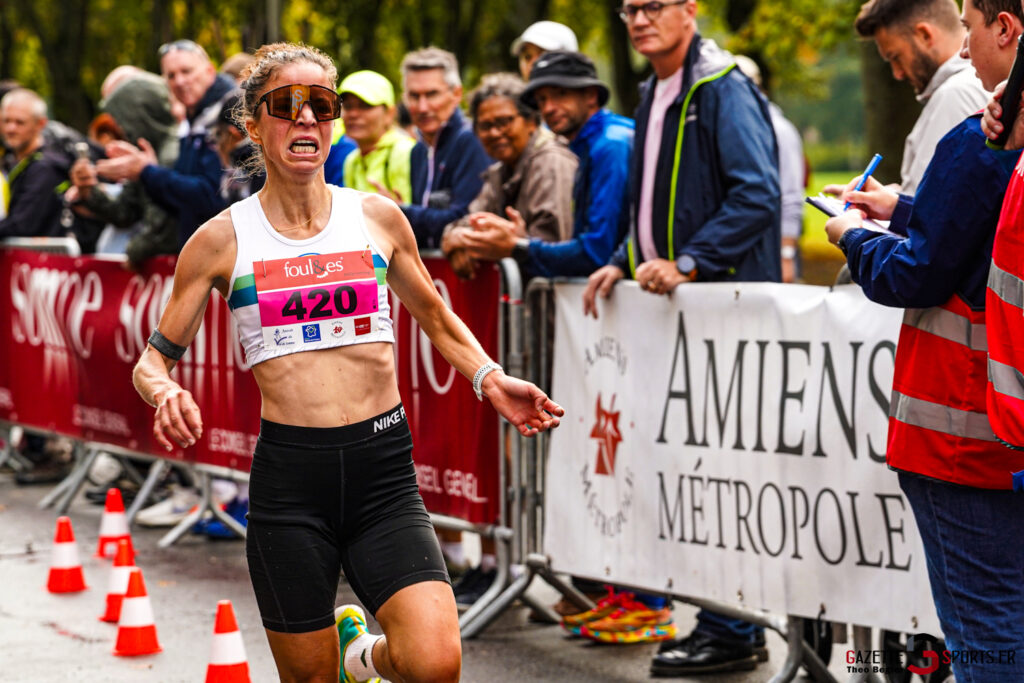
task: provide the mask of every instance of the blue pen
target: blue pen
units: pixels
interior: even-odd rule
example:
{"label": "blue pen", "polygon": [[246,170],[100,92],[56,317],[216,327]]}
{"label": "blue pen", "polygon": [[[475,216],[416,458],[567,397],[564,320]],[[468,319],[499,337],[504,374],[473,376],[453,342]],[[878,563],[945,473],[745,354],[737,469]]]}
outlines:
{"label": "blue pen", "polygon": [[[860,180],[854,189],[854,191],[861,191],[865,184],[868,177],[872,175],[877,168],[882,159],[882,155],[876,153],[867,166],[865,171]],[[846,202],[844,206],[844,211],[848,210],[851,204],[850,202]]]}

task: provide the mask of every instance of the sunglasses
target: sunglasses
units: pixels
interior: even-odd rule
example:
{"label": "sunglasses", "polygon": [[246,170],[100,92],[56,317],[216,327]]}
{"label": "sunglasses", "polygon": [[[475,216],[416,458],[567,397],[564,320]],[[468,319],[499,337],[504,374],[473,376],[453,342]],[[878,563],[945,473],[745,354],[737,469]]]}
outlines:
{"label": "sunglasses", "polygon": [[317,121],[322,122],[339,119],[342,110],[340,97],[334,90],[318,85],[300,85],[296,84],[283,86],[266,92],[257,101],[254,109],[258,110],[262,103],[266,102],[268,114],[274,117],[293,121],[298,119],[304,105],[308,103]]}

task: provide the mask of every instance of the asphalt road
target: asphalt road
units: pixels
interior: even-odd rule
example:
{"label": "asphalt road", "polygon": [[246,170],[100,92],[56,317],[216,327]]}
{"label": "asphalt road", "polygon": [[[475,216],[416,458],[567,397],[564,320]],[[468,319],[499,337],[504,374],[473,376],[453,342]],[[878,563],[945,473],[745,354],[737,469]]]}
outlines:
{"label": "asphalt road", "polygon": [[[104,608],[110,561],[94,558],[102,509],[79,496],[70,512],[89,590],[74,594],[54,595],[45,590],[56,517],[54,510],[39,510],[36,505],[49,489],[43,486],[17,487],[10,472],[0,472],[0,681],[34,683],[72,681],[76,683],[149,681],[165,683],[202,681],[206,672],[217,600],[231,599],[237,616],[254,682],[278,680],[251,590],[241,541],[210,541],[204,537],[186,536],[168,550],[156,546],[165,530],[133,529],[133,540],[152,605],[162,653],[125,659],[111,654],[117,626],[97,620]],[[565,638],[560,627],[528,622],[526,608],[516,605],[474,640],[464,641],[463,681],[550,681],[590,683],[649,680],[648,667],[655,645],[605,646]],[[785,657],[783,640],[774,633],[769,633],[770,661],[753,672],[691,679],[751,683],[767,681]],[[677,626],[688,631],[693,622],[694,608],[680,604],[676,610]],[[530,589],[535,596],[553,602],[557,595],[538,579]],[[339,587],[338,604],[355,600],[344,580]],[[846,679],[843,667],[833,663],[832,670],[840,680]]]}

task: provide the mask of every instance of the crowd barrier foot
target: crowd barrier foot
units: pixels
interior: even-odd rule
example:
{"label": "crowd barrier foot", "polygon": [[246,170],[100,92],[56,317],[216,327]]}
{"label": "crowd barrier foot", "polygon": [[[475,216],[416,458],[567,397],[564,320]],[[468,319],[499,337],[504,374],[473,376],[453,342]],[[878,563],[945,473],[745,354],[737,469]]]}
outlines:
{"label": "crowd barrier foot", "polygon": [[87,449],[79,442],[75,442],[73,449],[75,464],[69,474],[46,495],[38,504],[38,508],[43,509],[56,505],[56,512],[60,515],[66,515],[71,503],[84,484],[89,471],[98,456],[99,452],[94,449]]}
{"label": "crowd barrier foot", "polygon": [[7,466],[16,471],[26,471],[32,469],[33,465],[31,461],[18,453],[14,445],[14,440],[12,432],[12,428],[4,428],[0,427],[0,438],[3,442],[0,448],[0,468]]}
{"label": "crowd barrier foot", "polygon": [[246,535],[246,529],[218,506],[213,503],[211,489],[211,474],[197,469],[197,476],[201,494],[199,503],[188,515],[158,541],[158,547],[166,548],[173,544],[208,512],[222,522],[237,535],[244,539]]}

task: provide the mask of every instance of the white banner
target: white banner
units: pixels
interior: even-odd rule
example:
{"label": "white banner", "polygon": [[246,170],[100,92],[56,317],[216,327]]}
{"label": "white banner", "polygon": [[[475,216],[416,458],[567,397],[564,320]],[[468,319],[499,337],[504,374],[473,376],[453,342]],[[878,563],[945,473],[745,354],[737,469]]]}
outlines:
{"label": "white banner", "polygon": [[902,311],[871,304],[855,285],[835,288],[766,284],[702,284],[679,287],[671,297],[652,296],[630,282],[619,282],[597,320],[582,317],[582,284],[557,285],[553,397],[567,409],[566,418],[552,436],[547,475],[545,549],[557,570],[660,592],[708,598],[771,611],[910,632],[938,630],[921,544],[911,510],[884,459],[894,356]]}

